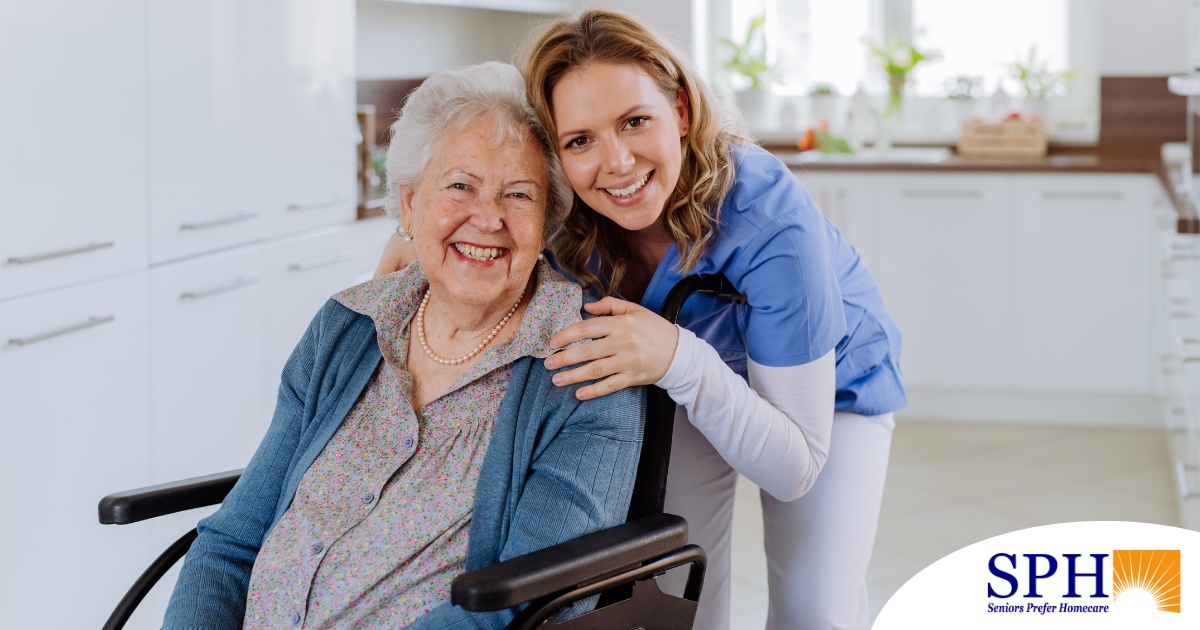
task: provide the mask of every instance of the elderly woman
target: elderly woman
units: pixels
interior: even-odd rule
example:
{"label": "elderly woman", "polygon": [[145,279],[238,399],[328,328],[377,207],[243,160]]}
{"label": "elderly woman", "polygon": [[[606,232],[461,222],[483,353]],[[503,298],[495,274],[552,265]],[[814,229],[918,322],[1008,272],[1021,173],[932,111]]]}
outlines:
{"label": "elderly woman", "polygon": [[471,613],[448,604],[449,585],[455,575],[622,522],[628,507],[640,447],[642,395],[637,389],[587,402],[577,401],[572,388],[556,388],[543,364],[552,333],[580,319],[581,289],[551,269],[541,256],[549,224],[564,211],[571,195],[552,146],[525,98],[522,77],[511,65],[491,63],[438,74],[413,93],[394,127],[388,158],[390,209],[418,252],[416,264],[335,295],[319,312],[286,365],[272,425],[237,486],[214,515],[202,521],[165,615],[165,628],[441,628],[499,628],[512,619],[514,612]]}

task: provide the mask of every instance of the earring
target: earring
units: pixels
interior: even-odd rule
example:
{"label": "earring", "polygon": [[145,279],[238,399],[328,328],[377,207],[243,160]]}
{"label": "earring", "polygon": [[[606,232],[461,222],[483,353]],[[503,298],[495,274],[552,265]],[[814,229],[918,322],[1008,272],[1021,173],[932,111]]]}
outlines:
{"label": "earring", "polygon": [[403,242],[408,243],[412,242],[413,237],[405,232],[402,226],[398,223],[396,227],[395,232],[400,238]]}

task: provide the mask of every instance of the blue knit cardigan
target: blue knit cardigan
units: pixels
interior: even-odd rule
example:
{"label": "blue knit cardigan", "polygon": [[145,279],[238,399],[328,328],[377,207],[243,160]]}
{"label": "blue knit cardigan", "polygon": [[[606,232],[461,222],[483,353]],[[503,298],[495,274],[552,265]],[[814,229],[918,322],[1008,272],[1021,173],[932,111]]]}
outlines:
{"label": "blue knit cardigan", "polygon": [[[515,362],[476,488],[465,563],[469,571],[624,522],[631,496],[641,444],[645,403],[643,388],[633,388],[582,403],[574,397],[575,387],[555,387],[541,359],[524,357]],[[284,368],[275,414],[266,435],[241,478],[217,512],[198,524],[199,535],[188,553],[168,607],[164,629],[241,628],[253,562],[264,541],[291,504],[299,482],[356,403],[382,359],[372,320],[330,299],[318,313]],[[482,613],[468,612],[444,602],[408,628],[503,629],[516,610]]]}

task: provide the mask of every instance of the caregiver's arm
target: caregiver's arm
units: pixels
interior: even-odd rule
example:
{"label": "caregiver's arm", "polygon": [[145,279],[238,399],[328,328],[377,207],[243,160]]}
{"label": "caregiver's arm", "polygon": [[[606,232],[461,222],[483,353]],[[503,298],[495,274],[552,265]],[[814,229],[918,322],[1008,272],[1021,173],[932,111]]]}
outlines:
{"label": "caregiver's arm", "polygon": [[680,326],[677,348],[668,371],[656,384],[666,390],[674,401],[685,408],[691,421],[735,469],[779,500],[788,501],[803,496],[811,487],[827,459],[835,398],[835,360],[833,351],[807,364],[788,367],[767,367],[748,359],[749,384],[727,366],[709,344]]}
{"label": "caregiver's arm", "polygon": [[385,246],[373,277],[378,277],[401,270],[416,260],[415,249],[411,241],[406,242],[394,233]]}

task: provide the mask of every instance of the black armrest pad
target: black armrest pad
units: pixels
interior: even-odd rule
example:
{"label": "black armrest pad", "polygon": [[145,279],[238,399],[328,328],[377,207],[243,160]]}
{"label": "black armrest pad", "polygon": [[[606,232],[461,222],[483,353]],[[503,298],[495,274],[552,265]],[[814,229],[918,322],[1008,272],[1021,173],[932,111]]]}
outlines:
{"label": "black armrest pad", "polygon": [[244,469],[230,471],[116,493],[104,497],[98,505],[100,524],[128,524],[156,517],[221,503],[240,477]]}
{"label": "black armrest pad", "polygon": [[460,575],[452,582],[451,603],[467,610],[478,611],[502,610],[568,588],[600,579],[622,569],[634,566],[687,544],[687,522],[681,517],[668,514],[656,514],[577,538],[515,558]]}

